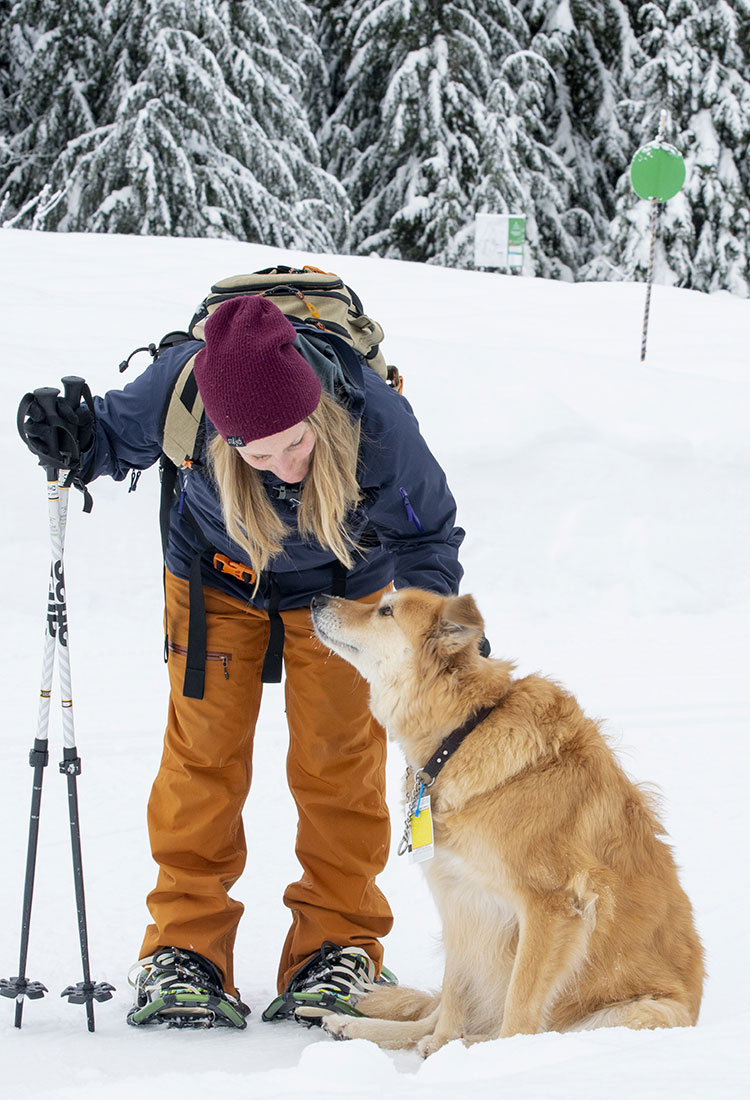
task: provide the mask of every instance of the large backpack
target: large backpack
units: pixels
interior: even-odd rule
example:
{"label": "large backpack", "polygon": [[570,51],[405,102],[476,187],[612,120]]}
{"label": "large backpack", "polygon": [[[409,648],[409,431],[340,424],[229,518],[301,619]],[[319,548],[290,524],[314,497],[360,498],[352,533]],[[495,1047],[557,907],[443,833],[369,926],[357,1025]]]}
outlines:
{"label": "large backpack", "polygon": [[[148,351],[154,360],[167,349],[191,340],[204,340],[204,322],[221,303],[241,295],[265,295],[300,328],[312,328],[322,335],[329,334],[334,344],[342,340],[350,347],[393,388],[401,393],[403,382],[395,367],[387,365],[379,347],[384,335],[381,325],[364,314],[358,295],[337,275],[309,266],[299,269],[279,266],[250,274],[231,276],[215,283],[196,311],[186,331],[173,331],[164,335],[159,344],[137,349],[119,366],[122,373],[137,352]],[[205,435],[204,409],[194,376],[192,355],[181,371],[163,410],[160,522],[163,549],[166,556],[172,506],[179,469],[192,466],[200,457]],[[192,697],[202,698],[205,660],[205,616],[198,558],[212,552],[207,544],[195,561],[190,580],[190,624],[184,693]],[[283,627],[278,614],[269,610],[271,633],[262,676],[263,682],[278,682],[281,677],[281,648],[283,644]],[[213,554],[214,568],[230,571],[241,579],[254,579],[253,574],[239,563],[231,563],[221,555]],[[340,576],[337,583],[340,587],[336,594],[344,595],[345,578]]]}
{"label": "large backpack", "polygon": [[[291,319],[343,340],[363,358],[364,362],[391,386],[401,392],[402,380],[396,368],[387,365],[379,347],[384,335],[381,325],[364,314],[359,297],[338,275],[309,266],[300,269],[278,266],[250,274],[230,276],[215,283],[196,311],[186,331],[173,331],[163,337],[159,344],[136,350],[148,350],[155,360],[167,348],[192,339],[203,340],[205,321],[220,304],[240,295],[262,295],[270,298],[277,307]],[[163,413],[163,450],[167,460],[178,467],[194,461],[202,446],[203,405],[194,380],[192,357],[180,373]],[[126,368],[132,355],[119,366],[121,371]]]}

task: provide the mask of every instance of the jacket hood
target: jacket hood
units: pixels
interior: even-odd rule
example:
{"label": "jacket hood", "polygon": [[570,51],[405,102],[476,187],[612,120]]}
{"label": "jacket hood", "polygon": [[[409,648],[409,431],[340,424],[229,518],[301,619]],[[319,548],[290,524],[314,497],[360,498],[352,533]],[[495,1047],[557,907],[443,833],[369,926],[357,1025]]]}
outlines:
{"label": "jacket hood", "polygon": [[358,354],[342,339],[328,332],[324,336],[311,326],[295,325],[298,334],[294,345],[312,367],[326,392],[332,395],[349,413],[356,420],[360,420],[364,412],[365,400],[363,367]]}

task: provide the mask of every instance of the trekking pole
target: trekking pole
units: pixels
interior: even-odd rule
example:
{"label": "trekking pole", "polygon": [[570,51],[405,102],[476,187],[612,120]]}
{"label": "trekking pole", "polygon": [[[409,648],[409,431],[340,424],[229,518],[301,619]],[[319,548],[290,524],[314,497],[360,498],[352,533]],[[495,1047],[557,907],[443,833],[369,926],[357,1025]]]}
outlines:
{"label": "trekking pole", "polygon": [[[39,823],[44,769],[49,762],[48,735],[55,652],[54,622],[50,619],[49,609],[54,603],[54,560],[51,565],[48,601],[48,611],[45,630],[36,738],[29,754],[29,764],[34,768],[24,888],[18,976],[0,980],[0,994],[16,999],[15,1027],[21,1029],[25,996],[31,1000],[42,998],[48,990],[41,982],[27,980],[26,971],[38,844]],[[58,483],[58,470],[53,467],[46,467],[47,493],[50,530],[60,522]],[[43,388],[26,397],[21,403],[18,416],[19,432],[25,438],[22,428],[25,413],[32,400],[36,399],[43,408],[54,402],[60,390],[52,388]]]}
{"label": "trekking pole", "polygon": [[[76,463],[72,463],[62,482],[57,524],[50,522],[50,535],[52,555],[55,568],[54,617],[57,623],[56,638],[59,660],[59,677],[61,696],[63,739],[63,758],[58,768],[67,778],[69,816],[76,906],[83,975],[83,981],[66,987],[60,995],[73,1004],[85,1004],[88,1030],[95,1031],[94,1001],[106,1001],[112,997],[113,987],[107,982],[95,983],[91,981],[77,786],[77,778],[81,771],[81,761],[76,748],[72,694],[67,605],[63,561],[64,535],[70,479]],[[77,376],[68,376],[62,379],[65,389],[65,395],[73,409],[77,409],[86,387],[84,379]],[[93,404],[87,391],[89,407]]]}
{"label": "trekking pole", "polygon": [[[80,762],[75,745],[65,591],[63,555],[70,483],[79,459],[77,440],[57,415],[56,401],[59,389],[44,387],[26,395],[18,409],[18,427],[21,437],[28,443],[24,425],[26,415],[34,400],[41,407],[50,425],[71,437],[70,468],[62,470],[46,464],[49,529],[52,553],[37,734],[29,759],[34,770],[22,920],[19,976],[0,980],[0,994],[16,999],[15,1027],[21,1028],[24,997],[41,998],[47,990],[40,982],[28,982],[25,976],[35,875],[43,770],[48,762],[48,728],[55,655],[59,651],[64,748],[60,771],[68,777],[68,796],[75,889],[84,981],[62,991],[71,1003],[86,1004],[88,1031],[94,1031],[93,1000],[109,1000],[114,988],[107,983],[92,983],[90,978],[76,779],[80,771]],[[65,389],[65,398],[75,410],[84,392],[92,408],[91,397],[83,379],[75,375],[62,379]]]}

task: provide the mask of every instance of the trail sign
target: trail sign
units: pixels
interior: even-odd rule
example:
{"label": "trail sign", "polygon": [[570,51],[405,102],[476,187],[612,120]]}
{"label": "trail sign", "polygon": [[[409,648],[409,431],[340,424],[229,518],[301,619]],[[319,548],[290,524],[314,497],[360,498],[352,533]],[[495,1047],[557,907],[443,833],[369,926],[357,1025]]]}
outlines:
{"label": "trail sign", "polygon": [[492,268],[508,267],[513,268],[522,268],[525,237],[525,214],[475,214],[475,267]]}

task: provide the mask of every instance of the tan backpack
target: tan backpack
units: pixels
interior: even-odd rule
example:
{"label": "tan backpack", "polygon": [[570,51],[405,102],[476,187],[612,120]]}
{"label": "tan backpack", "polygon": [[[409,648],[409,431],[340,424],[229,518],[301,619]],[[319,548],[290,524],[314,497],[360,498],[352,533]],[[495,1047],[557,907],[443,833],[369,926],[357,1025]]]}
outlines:
{"label": "tan backpack", "polygon": [[[221,303],[241,295],[264,295],[289,317],[345,340],[383,380],[401,393],[402,380],[396,368],[387,364],[379,347],[384,335],[381,325],[363,313],[359,298],[338,275],[310,267],[297,269],[280,266],[249,274],[231,276],[215,283],[191,320],[188,332],[167,333],[156,349],[153,344],[149,349],[154,358],[166,348],[189,339],[203,340],[205,321]],[[175,467],[188,463],[195,458],[200,442],[203,406],[193,375],[193,357],[178,376],[164,416],[163,451]]]}

